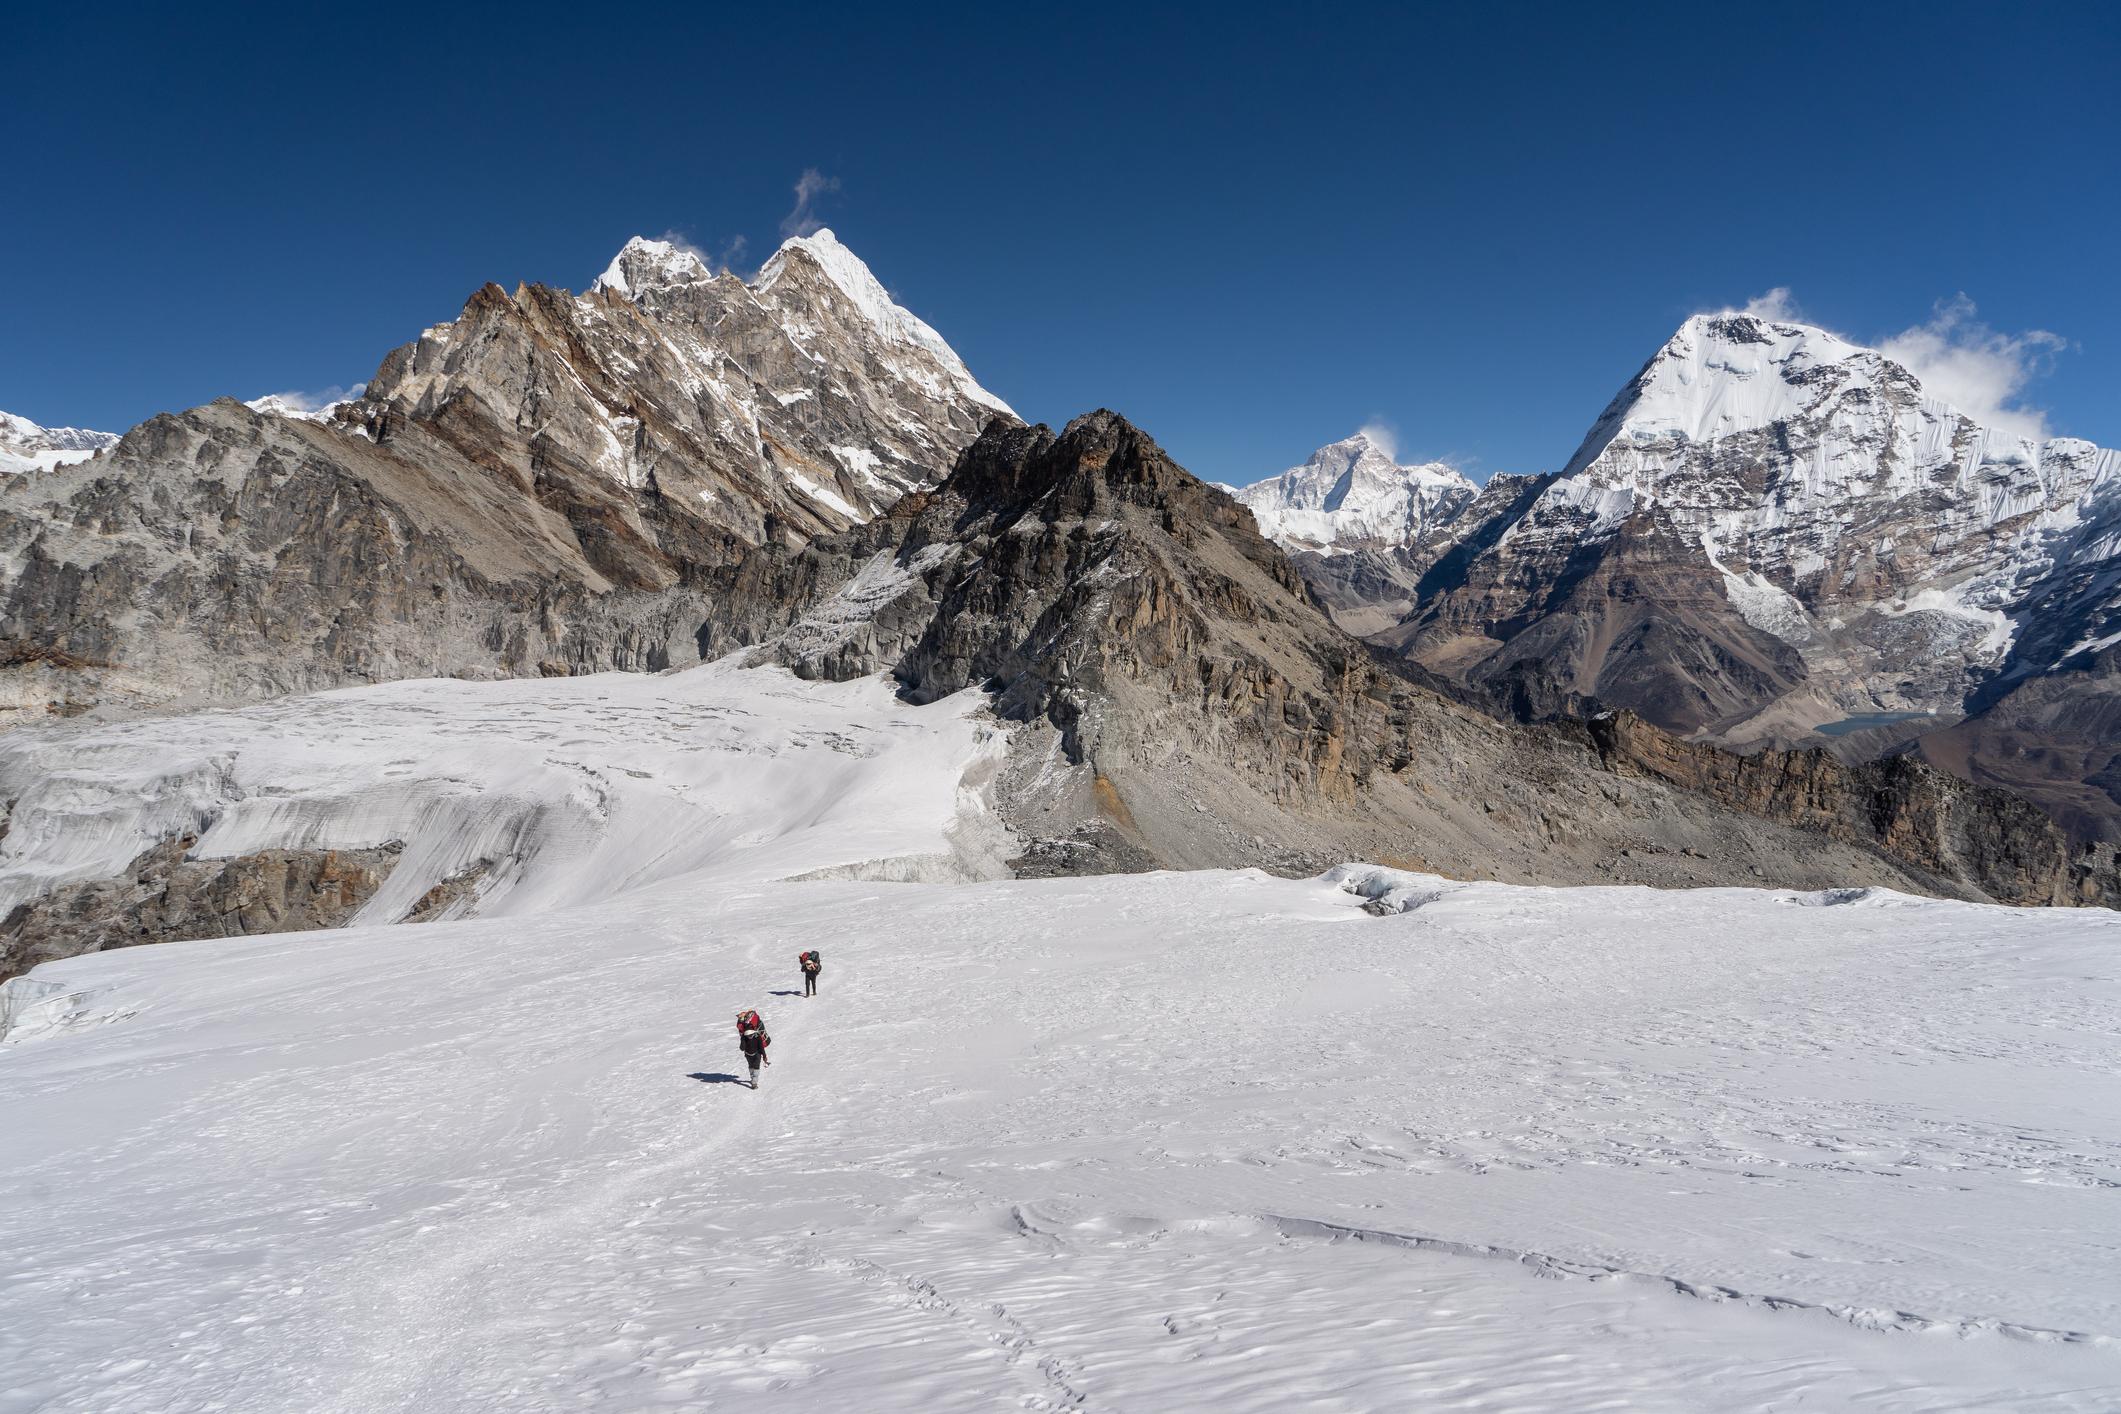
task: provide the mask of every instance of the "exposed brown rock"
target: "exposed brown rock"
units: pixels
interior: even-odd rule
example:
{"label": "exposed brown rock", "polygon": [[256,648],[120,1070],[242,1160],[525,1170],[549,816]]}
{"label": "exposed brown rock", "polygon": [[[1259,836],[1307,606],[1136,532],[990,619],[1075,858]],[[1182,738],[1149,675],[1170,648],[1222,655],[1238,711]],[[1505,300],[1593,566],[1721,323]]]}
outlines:
{"label": "exposed brown rock", "polygon": [[1592,720],[1585,727],[1607,766],[1622,773],[1645,773],[1778,823],[1878,850],[1932,874],[1976,882],[1986,895],[2008,903],[2121,906],[2121,882],[2111,849],[2079,851],[2039,808],[2008,791],[1970,784],[1915,758],[1902,755],[1848,767],[1823,749],[1741,755],[1673,738],[1625,711]]}
{"label": "exposed brown rock", "polygon": [[381,887],[399,858],[396,845],[357,850],[270,850],[230,859],[189,859],[194,838],[173,839],[142,853],[116,878],[65,885],[15,908],[0,925],[0,981],[54,958],[149,943],[329,928],[344,925]]}

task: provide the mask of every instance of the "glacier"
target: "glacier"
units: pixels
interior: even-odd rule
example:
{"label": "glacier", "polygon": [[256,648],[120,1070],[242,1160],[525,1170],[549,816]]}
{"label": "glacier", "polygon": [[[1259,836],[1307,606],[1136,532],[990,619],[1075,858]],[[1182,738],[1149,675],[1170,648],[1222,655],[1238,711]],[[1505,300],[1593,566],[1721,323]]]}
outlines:
{"label": "glacier", "polygon": [[[69,724],[10,735],[8,768],[51,780],[42,803],[5,839],[0,874],[63,872],[137,843],[143,809],[196,813],[202,850],[293,840],[405,838],[406,891],[479,850],[534,844],[456,919],[396,927],[383,897],[349,930],[138,947],[46,963],[0,1059],[0,1213],[11,1236],[0,1306],[0,1410],[532,1411],[556,1408],[1283,1409],[2111,1409],[2121,1397],[2121,1291],[2100,1244],[2120,1169],[2121,941],[2113,913],[1968,906],[1873,890],[1527,889],[1353,863],[1313,879],[1228,870],[1028,881],[994,878],[1012,845],[982,803],[1000,732],[973,692],[911,707],[881,678],[829,685],[725,662],[679,673],[367,687],[183,717]],[[740,1088],[730,1018],[761,1007],[778,1041],[760,1092]],[[822,995],[797,997],[796,952],[824,950]]]}

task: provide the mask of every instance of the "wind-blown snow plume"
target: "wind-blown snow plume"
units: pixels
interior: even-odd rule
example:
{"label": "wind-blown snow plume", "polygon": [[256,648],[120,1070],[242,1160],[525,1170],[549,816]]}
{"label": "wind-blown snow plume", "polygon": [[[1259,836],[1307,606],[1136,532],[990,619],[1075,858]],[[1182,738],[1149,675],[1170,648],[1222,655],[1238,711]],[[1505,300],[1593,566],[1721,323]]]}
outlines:
{"label": "wind-blown snow plume", "polygon": [[1398,433],[1395,427],[1382,418],[1372,418],[1359,429],[1359,435],[1365,438],[1387,458],[1396,462],[1399,454]]}
{"label": "wind-blown snow plume", "polygon": [[793,188],[796,198],[795,205],[780,223],[780,233],[785,238],[810,236],[824,224],[815,212],[815,199],[824,193],[837,192],[841,185],[838,178],[823,174],[814,168],[805,168]]}

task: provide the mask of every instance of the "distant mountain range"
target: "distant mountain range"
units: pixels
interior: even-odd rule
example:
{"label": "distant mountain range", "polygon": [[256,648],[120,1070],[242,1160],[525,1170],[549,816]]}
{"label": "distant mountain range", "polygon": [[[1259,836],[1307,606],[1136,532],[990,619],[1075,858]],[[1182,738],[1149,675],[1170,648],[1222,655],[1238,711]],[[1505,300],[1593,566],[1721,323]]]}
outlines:
{"label": "distant mountain range", "polygon": [[0,475],[46,470],[88,459],[119,440],[116,434],[70,427],[46,428],[20,416],[0,412]]}
{"label": "distant mountain range", "polygon": [[1319,534],[1315,476],[1292,472],[1239,493],[1289,550],[1343,625],[1526,718],[1626,706],[1672,732],[1743,748],[1825,743],[1854,758],[1913,747],[1960,772],[2032,794],[2082,836],[2121,839],[2121,453],[2069,437],[2040,440],[1984,425],[1926,393],[1916,375],[1884,355],[1807,325],[1727,313],[1690,318],[1614,400],[1558,475],[1496,478],[1477,496],[1446,495],[1396,537],[1351,532],[1373,507],[1397,505],[1391,473],[1376,467],[1330,513],[1342,533]]}
{"label": "distant mountain range", "polygon": [[[1875,883],[2032,903],[2121,898],[2111,850],[2079,856],[2038,812],[1910,761],[1780,752],[1865,715],[1970,711],[1979,695],[2080,722],[2087,663],[2111,662],[2113,455],[2080,442],[2013,440],[1926,398],[1907,370],[1812,328],[1731,315],[1692,320],[1624,392],[1562,474],[1472,482],[1445,465],[1403,466],[1362,433],[1231,499],[1172,464],[1147,436],[1110,412],[1029,430],[828,231],[790,240],[747,282],[666,241],[630,240],[587,292],[487,285],[450,321],[389,354],[358,395],[319,409],[268,398],[154,417],[78,462],[0,480],[0,703],[18,724],[101,709],[173,709],[406,677],[486,678],[676,668],[745,647],[808,677],[890,673],[916,701],[974,686],[1023,729],[995,795],[1025,842],[1024,872],[1250,863],[1305,869],[1355,853],[1419,860],[1456,874],[1551,881]],[[1962,734],[1954,772],[1998,780],[1986,739]],[[2081,756],[2047,774],[2099,795]]]}

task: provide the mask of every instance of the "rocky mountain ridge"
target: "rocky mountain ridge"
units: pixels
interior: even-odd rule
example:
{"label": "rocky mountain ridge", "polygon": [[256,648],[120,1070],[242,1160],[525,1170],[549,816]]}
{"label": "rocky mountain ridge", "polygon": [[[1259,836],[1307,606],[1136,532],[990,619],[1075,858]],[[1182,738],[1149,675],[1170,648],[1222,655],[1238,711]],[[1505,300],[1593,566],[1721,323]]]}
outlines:
{"label": "rocky mountain ridge", "polygon": [[[1352,856],[1461,877],[1544,883],[1863,885],[2027,904],[2121,904],[2112,849],[2081,854],[2033,807],[1907,759],[1851,769],[1824,752],[1739,756],[1676,739],[1631,715],[1541,724],[1507,723],[1434,692],[1329,622],[1284,551],[1259,534],[1247,508],[1187,474],[1125,419],[1101,411],[1055,432],[995,418],[938,486],[904,496],[886,515],[796,547],[754,545],[704,593],[656,598],[698,642],[750,643],[749,660],[832,681],[888,674],[914,704],[976,688],[1013,731],[979,787],[1019,843],[1018,875],[1235,865],[1308,873]],[[214,758],[205,783],[167,782],[169,834],[109,878],[69,878],[57,888],[18,870],[15,907],[0,924],[0,971],[83,950],[219,931],[270,931],[343,922],[397,876],[389,845],[330,850],[303,828],[251,830],[254,853],[193,860],[184,839],[214,824],[187,800],[220,795],[231,763]],[[517,868],[501,832],[471,873],[443,880],[404,920],[476,909],[480,877]],[[45,854],[70,805],[46,791],[36,809],[7,805],[21,845]],[[307,422],[265,418],[231,404],[209,410],[223,425],[308,440],[344,435]],[[0,772],[25,790],[42,781],[35,729],[0,740]],[[407,563],[438,567],[439,541]]]}
{"label": "rocky mountain ridge", "polygon": [[489,285],[472,295],[461,316],[388,355],[361,395],[322,414],[221,402],[143,422],[93,462],[0,484],[0,711],[28,719],[109,705],[238,700],[402,676],[497,676],[668,666],[725,649],[701,628],[747,553],[846,528],[941,475],[990,418],[1010,416],[925,324],[899,308],[829,230],[789,241],[749,285],[661,242],[630,241],[592,293]]}

